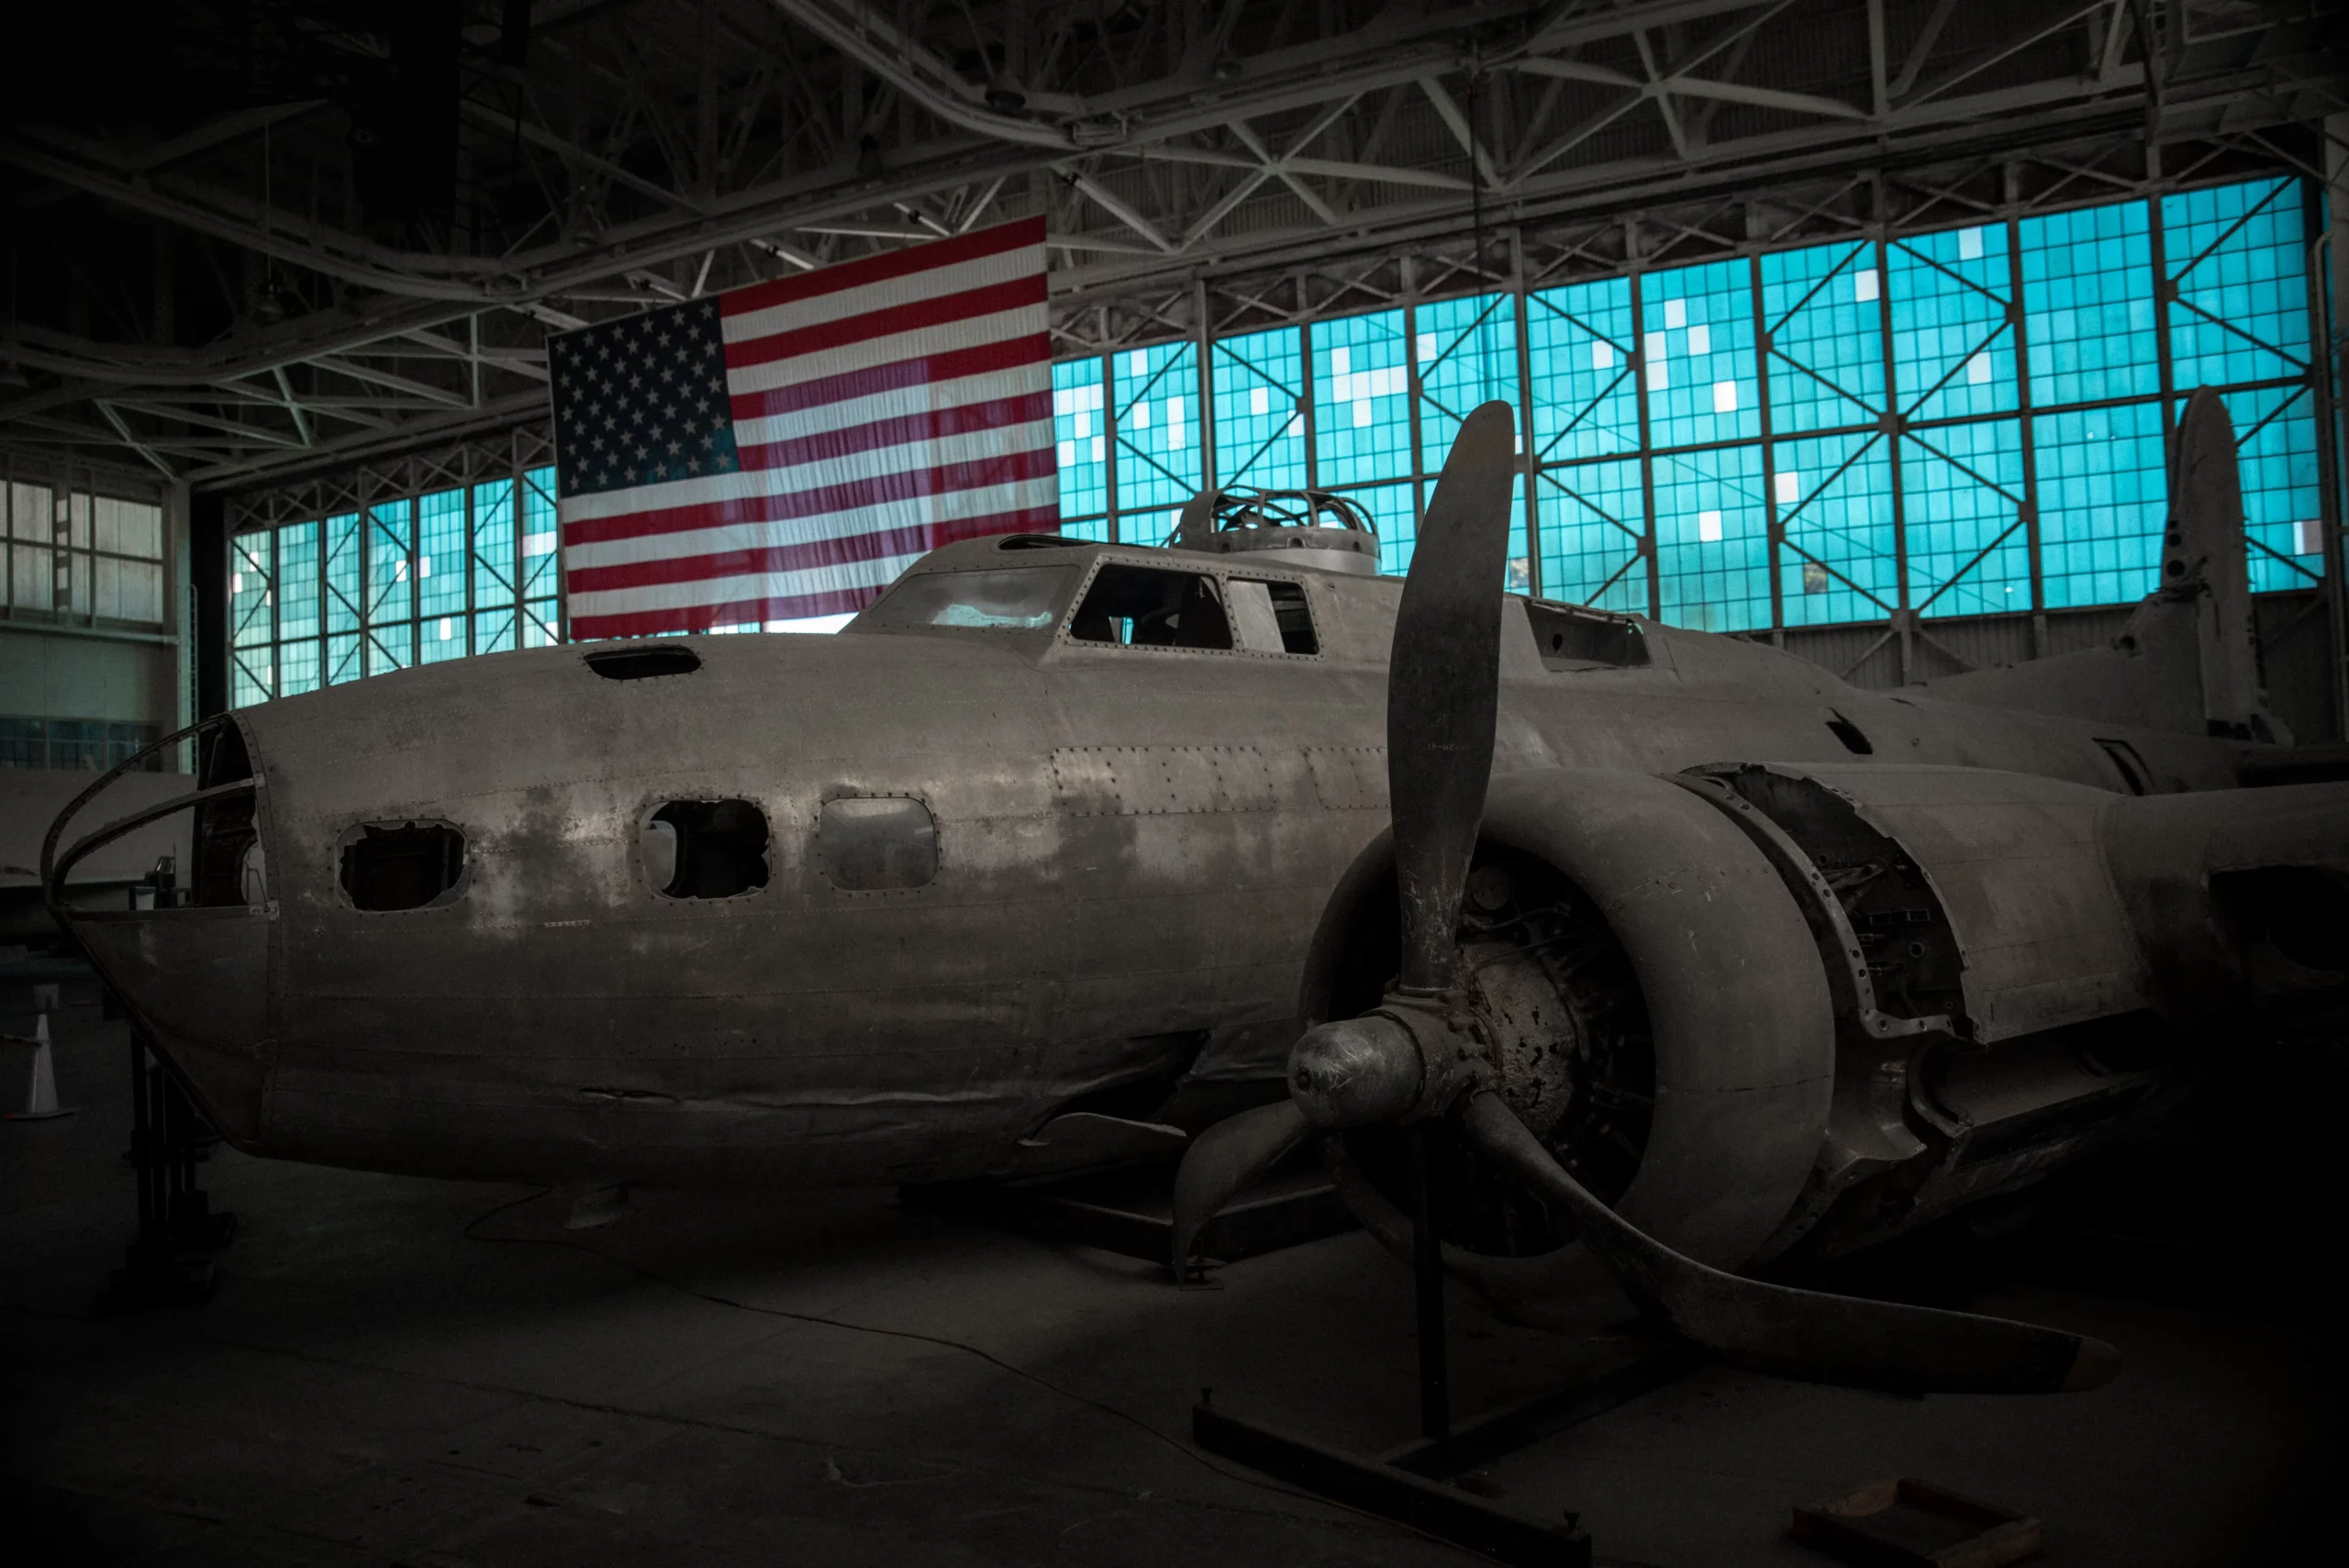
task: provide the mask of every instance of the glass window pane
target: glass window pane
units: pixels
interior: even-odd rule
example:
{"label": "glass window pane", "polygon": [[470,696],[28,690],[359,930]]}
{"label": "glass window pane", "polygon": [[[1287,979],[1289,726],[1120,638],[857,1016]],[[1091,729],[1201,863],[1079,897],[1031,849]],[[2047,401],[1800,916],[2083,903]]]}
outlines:
{"label": "glass window pane", "polygon": [[320,684],[319,643],[316,637],[285,641],[277,650],[277,695],[282,696],[297,695],[317,689]]}
{"label": "glass window pane", "polygon": [[1651,439],[1657,448],[1750,439],[1759,434],[1758,381],[1749,262],[1743,258],[1642,275],[1642,371],[1648,389]]}
{"label": "glass window pane", "polygon": [[1111,355],[1117,458],[1115,510],[1121,513],[1183,504],[1201,488],[1201,446],[1198,416],[1197,361],[1192,343],[1181,342],[1119,351]]}
{"label": "glass window pane", "polygon": [[364,673],[361,653],[361,639],[355,634],[329,635],[326,641],[325,672],[328,684],[337,684],[361,678]]}
{"label": "glass window pane", "polygon": [[2159,390],[2148,209],[2144,202],[2132,202],[2025,219],[2019,225],[2032,400],[2036,406],[2154,394]]}
{"label": "glass window pane", "polygon": [[2002,222],[1906,238],[1887,246],[1887,284],[1891,310],[1894,370],[1899,411],[1912,420],[1936,419],[2011,411],[2019,406],[2014,338],[2009,319],[2011,280],[2008,228]]}
{"label": "glass window pane", "polygon": [[510,608],[518,596],[514,483],[508,479],[476,484],[473,490],[473,561],[474,605],[484,607],[500,604]]}
{"label": "glass window pane", "polygon": [[1110,521],[1105,516],[1078,519],[1063,518],[1059,531],[1064,537],[1108,542],[1110,531]]}
{"label": "glass window pane", "polygon": [[[69,493],[69,542],[72,549],[85,551],[93,547],[92,523],[93,497],[90,494],[77,490]],[[104,506],[106,498],[97,498],[99,505]],[[98,549],[110,549],[114,547],[101,544]]]}
{"label": "glass window pane", "polygon": [[52,493],[47,486],[17,482],[10,484],[10,515],[14,537],[19,539],[37,540],[48,545],[53,539]]}
{"label": "glass window pane", "polygon": [[1518,366],[1514,296],[1503,293],[1419,306],[1414,312],[1415,351],[1421,386],[1421,473],[1439,473],[1463,418],[1480,405],[1495,398],[1518,403]]}
{"label": "glass window pane", "polygon": [[269,643],[274,635],[271,593],[273,566],[274,535],[268,530],[235,536],[230,541],[229,617],[232,643],[241,648]]}
{"label": "glass window pane", "polygon": [[517,610],[511,604],[494,610],[476,611],[473,617],[473,649],[478,653],[489,653],[511,651],[515,646]]}
{"label": "glass window pane", "polygon": [[1900,442],[1901,482],[1909,557],[1910,604],[1925,616],[1965,615],[2032,609],[2028,532],[2023,524],[2024,479],[2020,421],[2000,419],[1913,431]]}
{"label": "glass window pane", "polygon": [[[465,491],[459,489],[426,494],[417,502],[417,533],[415,568],[419,615],[425,617],[462,616],[466,601],[467,528]],[[454,639],[462,648],[465,639],[460,624]]]}
{"label": "glass window pane", "polygon": [[12,546],[12,602],[17,607],[44,610],[51,609],[54,592],[52,552],[47,546],[17,544]]}
{"label": "glass window pane", "polygon": [[1213,357],[1217,484],[1225,487],[1294,489],[1307,485],[1305,384],[1298,329],[1286,328],[1217,340]]}
{"label": "glass window pane", "polygon": [[[2314,402],[2310,387],[2305,384],[2223,393],[2238,445],[2238,466],[2246,517],[2250,581],[2254,593],[2310,588],[2321,582],[2323,572],[2322,531]],[[2182,418],[2185,404],[2181,399],[2176,410]]]}
{"label": "glass window pane", "polygon": [[1316,486],[1330,488],[1412,476],[1409,351],[1405,313],[1400,309],[1316,323],[1311,333],[1314,366]]}
{"label": "glass window pane", "polygon": [[284,526],[276,530],[278,566],[275,582],[278,636],[286,639],[315,635],[317,631],[320,605],[318,547],[318,525],[313,521]]}
{"label": "glass window pane", "polygon": [[1650,612],[1648,579],[1644,558],[1645,516],[1640,462],[1633,460],[1580,464],[1543,471],[1540,494],[1542,594],[1546,598],[1644,616]]}
{"label": "glass window pane", "polygon": [[1881,284],[1874,245],[1851,242],[1763,255],[1759,260],[1770,349],[1769,376],[1773,430],[1780,434],[1873,423],[1885,408]]}
{"label": "glass window pane", "polygon": [[554,486],[556,474],[551,466],[528,471],[523,477],[520,514],[523,595],[530,599],[557,593],[560,578],[559,537]]}
{"label": "glass window pane", "polygon": [[1108,510],[1107,453],[1108,438],[1102,361],[1097,357],[1057,363],[1053,366],[1053,403],[1059,484],[1059,503],[1065,533],[1068,518],[1101,516]]}
{"label": "glass window pane", "polygon": [[374,505],[369,509],[367,625],[373,628],[404,621],[414,614],[415,585],[410,576],[414,535],[413,504],[406,499]]}
{"label": "glass window pane", "polygon": [[362,572],[364,531],[359,513],[348,513],[328,517],[321,525],[325,540],[325,622],[329,633],[355,631],[361,626],[364,592]]}
{"label": "glass window pane", "polygon": [[2159,406],[2150,403],[2042,416],[2033,421],[2046,605],[2050,607],[2132,602],[2150,592],[2156,584],[2166,506],[2166,486]]}
{"label": "glass window pane", "polygon": [[273,683],[273,647],[265,645],[232,649],[229,664],[231,706],[241,707],[269,700],[274,694]]}
{"label": "glass window pane", "polygon": [[2162,198],[2165,259],[2177,287],[2168,313],[2175,390],[2300,375],[2307,370],[2310,335],[2303,217],[2298,180],[2283,178],[2177,194]]}
{"label": "glass window pane", "polygon": [[1878,431],[1783,441],[1773,448],[1773,504],[1783,532],[1780,589],[1784,625],[1816,625],[1882,617],[1898,606],[1890,441]]}
{"label": "glass window pane", "polygon": [[552,597],[530,601],[525,605],[522,621],[522,647],[538,648],[552,646],[560,641],[560,625],[556,602]]}
{"label": "glass window pane", "polygon": [[1613,278],[1547,290],[1530,296],[1527,332],[1532,384],[1530,390],[1537,458],[1545,462],[1634,451],[1638,444],[1638,405],[1633,366],[1636,350],[1630,279]]}
{"label": "glass window pane", "polygon": [[1770,625],[1768,509],[1763,495],[1761,453],[1757,444],[1709,450],[1670,454],[1653,459],[1654,528],[1659,565],[1660,618],[1671,624],[1712,631],[1735,631]]}

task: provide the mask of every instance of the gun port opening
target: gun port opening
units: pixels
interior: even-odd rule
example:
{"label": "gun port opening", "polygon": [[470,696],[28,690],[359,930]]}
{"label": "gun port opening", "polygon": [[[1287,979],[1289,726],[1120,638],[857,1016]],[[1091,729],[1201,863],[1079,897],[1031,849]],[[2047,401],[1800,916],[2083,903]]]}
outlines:
{"label": "gun port opening", "polygon": [[409,822],[362,825],[344,839],[340,859],[340,884],[354,908],[376,913],[414,910],[452,903],[459,895],[465,867],[465,841],[461,830],[445,822]]}
{"label": "gun port opening", "polygon": [[733,799],[716,801],[683,801],[665,804],[645,822],[641,848],[647,881],[665,897],[717,899],[738,896],[765,885],[770,873],[765,854],[769,840],[768,822],[759,808],[749,801]]}

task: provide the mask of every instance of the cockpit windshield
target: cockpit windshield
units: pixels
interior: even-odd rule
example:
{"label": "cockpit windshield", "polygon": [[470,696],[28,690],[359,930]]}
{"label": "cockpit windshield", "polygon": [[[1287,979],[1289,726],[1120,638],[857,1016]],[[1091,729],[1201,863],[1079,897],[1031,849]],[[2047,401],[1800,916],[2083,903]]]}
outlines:
{"label": "cockpit windshield", "polygon": [[1023,630],[1045,629],[1053,626],[1073,585],[1075,569],[1069,564],[984,571],[936,572],[903,578],[864,612],[863,620],[880,627]]}

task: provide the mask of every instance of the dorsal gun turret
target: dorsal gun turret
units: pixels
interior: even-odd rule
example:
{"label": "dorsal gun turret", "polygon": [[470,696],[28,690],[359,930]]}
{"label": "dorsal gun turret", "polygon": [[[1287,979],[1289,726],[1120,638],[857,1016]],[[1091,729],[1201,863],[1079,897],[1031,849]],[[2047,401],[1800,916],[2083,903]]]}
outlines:
{"label": "dorsal gun turret", "polygon": [[1168,548],[1229,555],[1263,550],[1298,551],[1286,559],[1291,563],[1362,575],[1378,573],[1378,545],[1375,522],[1356,501],[1329,491],[1266,491],[1235,488],[1201,492],[1186,506]]}

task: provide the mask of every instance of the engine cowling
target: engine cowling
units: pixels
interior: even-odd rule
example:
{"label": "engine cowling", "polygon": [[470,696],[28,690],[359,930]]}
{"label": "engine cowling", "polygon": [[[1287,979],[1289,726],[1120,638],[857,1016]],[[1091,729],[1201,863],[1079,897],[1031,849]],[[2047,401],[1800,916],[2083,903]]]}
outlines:
{"label": "engine cowling", "polygon": [[[2106,1136],[2170,1077],[2179,1011],[2151,962],[2168,906],[2113,857],[2148,836],[2113,815],[2143,803],[2061,781],[1965,768],[1733,764],[1663,777],[1599,771],[1536,770],[1494,780],[1458,932],[1469,973],[1463,998],[1488,1045],[1483,1071],[1558,1159],[1628,1219],[1675,1250],[1727,1270],[1751,1269],[1798,1244],[1829,1255],[1872,1242],[1976,1199],[2025,1186]],[[1516,1318],[1573,1318],[1616,1299],[1591,1259],[1453,1154],[1442,1171],[1447,1263]],[[1312,1019],[1350,1016],[1376,1004],[1394,941],[1391,861],[1382,840],[1364,853],[1327,912],[1308,964],[1304,1011]],[[1332,1159],[1347,1199],[1372,1230],[1399,1251],[1408,1244],[1394,1134],[1334,1139]]]}
{"label": "engine cowling", "polygon": [[[1747,1262],[1776,1229],[1806,1182],[1828,1119],[1834,1070],[1832,1007],[1815,945],[1798,907],[1768,861],[1717,807],[1660,777],[1606,771],[1540,770],[1494,779],[1463,922],[1473,991],[1503,1036],[1502,1092],[1562,1158],[1629,1218],[1685,1254],[1730,1269]],[[1308,962],[1307,1018],[1344,1017],[1375,1003],[1395,942],[1392,851],[1383,839],[1364,853],[1327,910]],[[1457,1215],[1459,1240],[1447,1241],[1446,1263],[1520,1318],[1553,1318],[1620,1298],[1583,1250],[1540,1236],[1475,1235],[1475,1217]],[[1376,1136],[1356,1134],[1333,1141],[1333,1159],[1345,1196],[1370,1229],[1401,1250],[1409,1231]],[[1553,1010],[1547,1015],[1525,969],[1507,961],[1513,925],[1533,943],[1558,937],[1523,923],[1563,898],[1571,904],[1575,974],[1547,973]],[[1597,1122],[1608,1138],[1638,1145],[1612,1166],[1586,1137]],[[1603,1095],[1620,1103],[1611,1118],[1587,1102]],[[1485,1217],[1486,1231],[1508,1229],[1507,1214]],[[1609,1033],[1597,1018],[1631,1010]],[[1528,1034],[1564,1021],[1547,1040]],[[1604,1082],[1576,1078],[1595,1065]]]}

